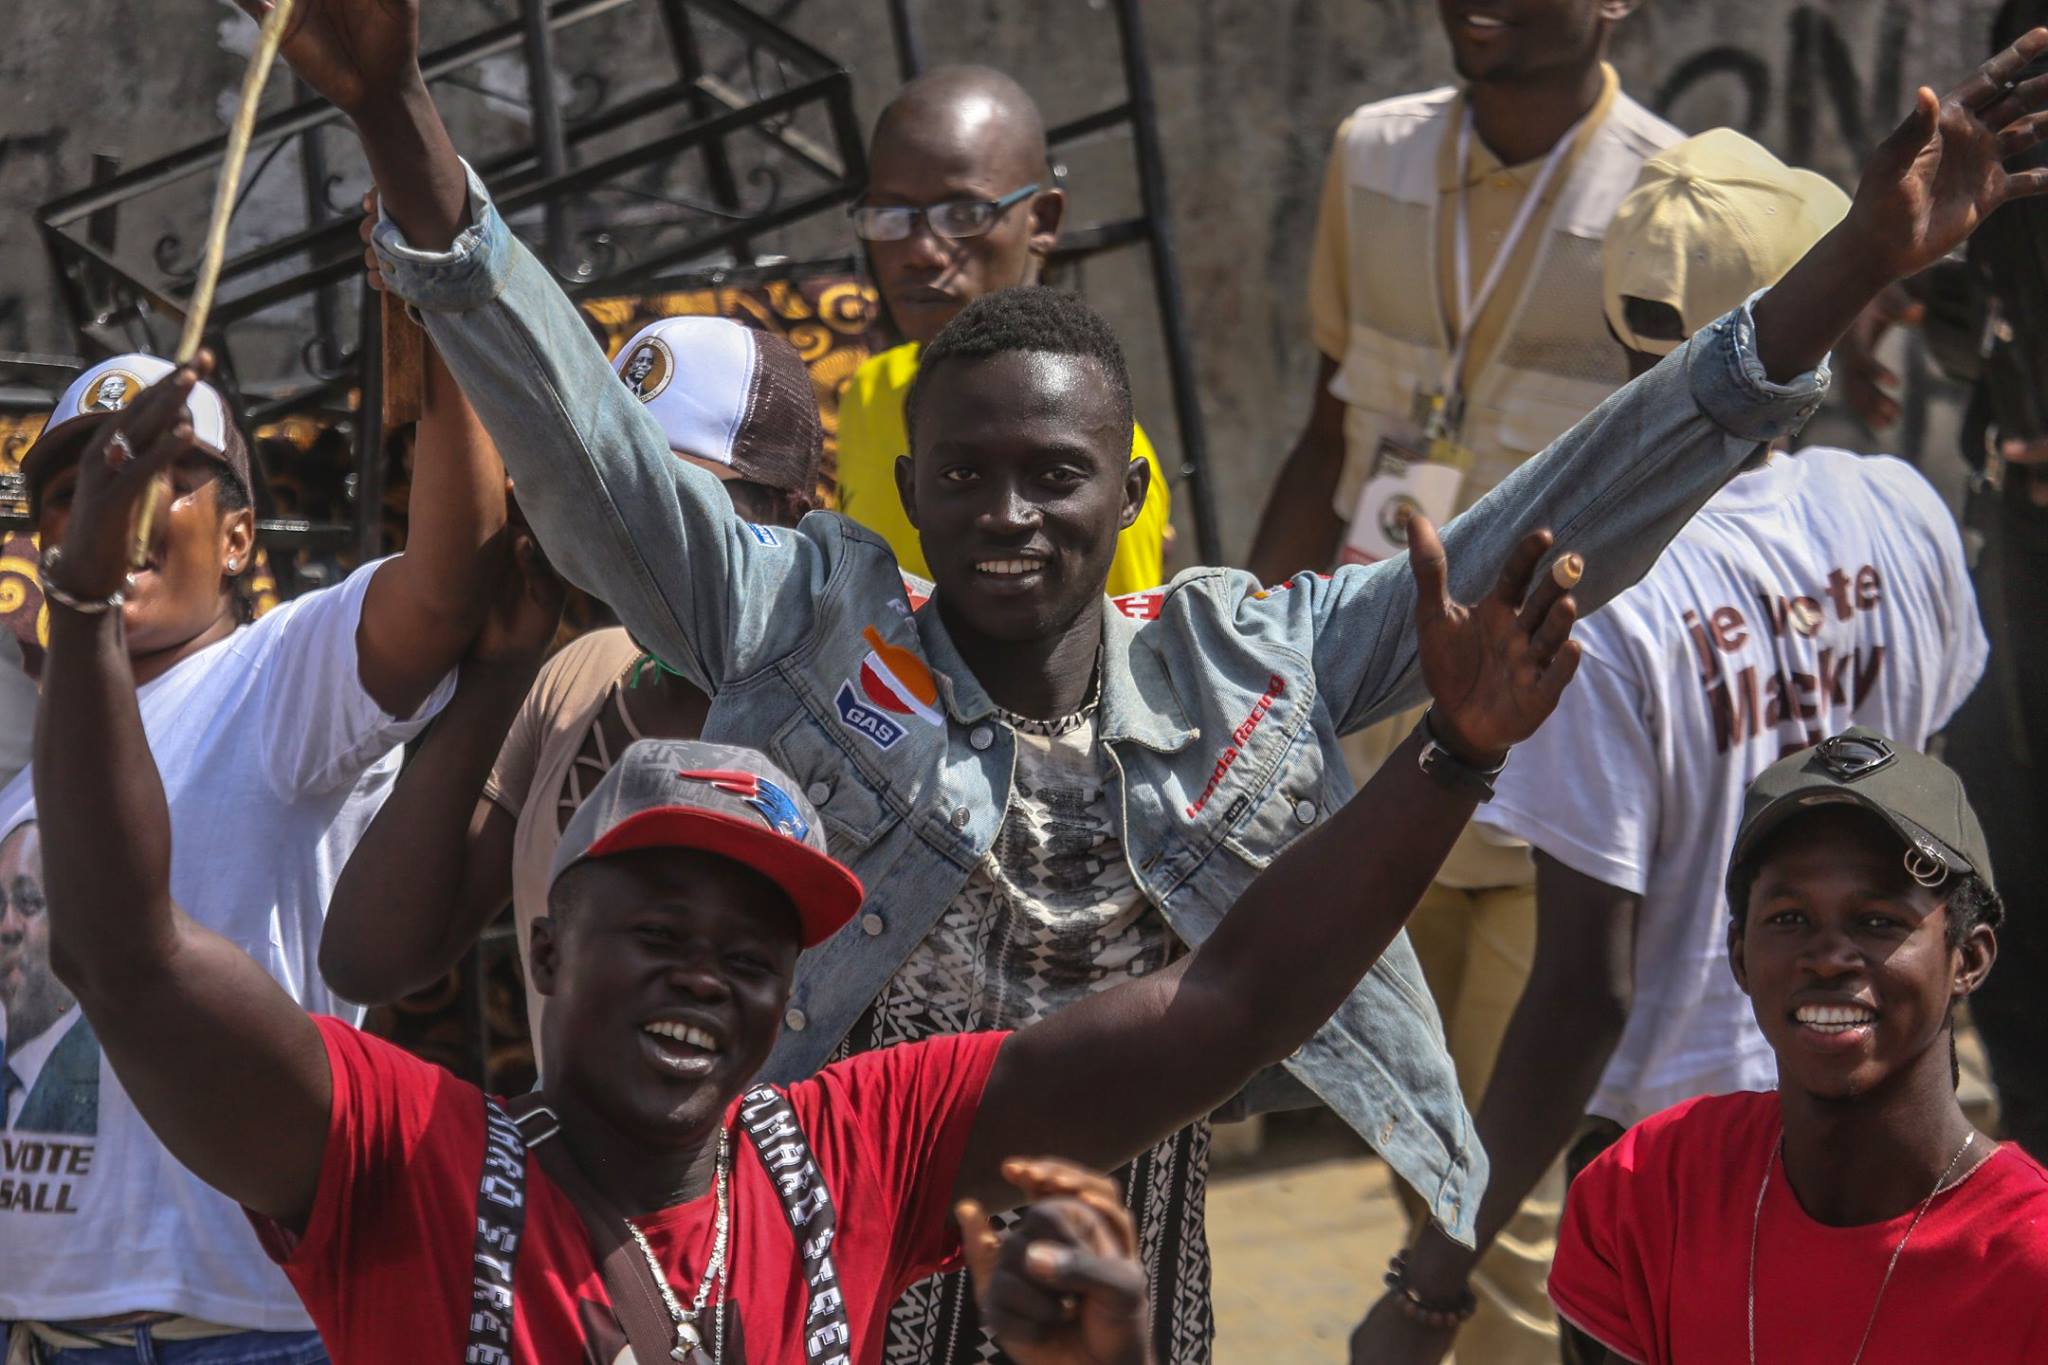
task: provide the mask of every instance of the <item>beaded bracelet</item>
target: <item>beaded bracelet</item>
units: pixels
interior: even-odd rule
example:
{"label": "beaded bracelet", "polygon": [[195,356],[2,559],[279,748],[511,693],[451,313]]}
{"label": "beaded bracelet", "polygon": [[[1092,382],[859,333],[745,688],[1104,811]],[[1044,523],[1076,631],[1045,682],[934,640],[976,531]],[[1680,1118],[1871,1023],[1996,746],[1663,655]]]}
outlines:
{"label": "beaded bracelet", "polygon": [[1421,1325],[1439,1329],[1456,1328],[1474,1316],[1478,1307],[1475,1293],[1468,1287],[1464,1288],[1457,1299],[1449,1304],[1432,1303],[1421,1298],[1407,1282],[1407,1254],[1404,1249],[1393,1256],[1384,1278],[1385,1286],[1397,1292],[1397,1300],[1405,1317]]}

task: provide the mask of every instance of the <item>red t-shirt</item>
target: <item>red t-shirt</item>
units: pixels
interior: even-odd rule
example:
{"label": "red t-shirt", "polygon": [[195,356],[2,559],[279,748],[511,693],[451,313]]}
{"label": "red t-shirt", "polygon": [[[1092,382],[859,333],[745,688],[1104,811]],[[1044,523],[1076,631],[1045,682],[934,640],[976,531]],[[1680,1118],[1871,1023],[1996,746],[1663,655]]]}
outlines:
{"label": "red t-shirt", "polygon": [[[1684,1102],[1637,1124],[1572,1182],[1548,1285],[1559,1314],[1627,1360],[1653,1365],[1724,1364],[1748,1360],[1748,1278],[1757,1192],[1767,1160],[1775,1162],[1756,1237],[1756,1353],[1768,1365],[1847,1362],[1855,1355],[1892,1255],[1918,1207],[1879,1224],[1833,1228],[1813,1221],[1793,1196],[1775,1145],[1781,1128],[1777,1094],[1745,1092]],[[1962,1182],[1933,1200],[1898,1261],[1863,1355],[1863,1365],[2048,1361],[2048,1172],[2012,1144],[2004,1144]]]}
{"label": "red t-shirt", "polygon": [[[258,1229],[301,1297],[337,1365],[460,1365],[467,1339],[479,1181],[484,1150],[484,1103],[478,1088],[334,1019],[318,1018],[335,1079],[332,1113],[316,1203],[302,1238],[258,1218]],[[950,1210],[955,1176],[991,1068],[1007,1033],[946,1036],[871,1052],[827,1068],[786,1091],[835,1203],[837,1226],[833,1254],[857,1360],[877,1360],[888,1308],[910,1284],[942,1268],[958,1251]],[[536,1160],[528,1158],[525,1224],[515,1271],[514,1359],[524,1365],[611,1365],[624,1345],[580,1218]],[[806,1299],[794,1237],[780,1200],[743,1128],[734,1127],[728,1315],[743,1320],[747,1358],[754,1362],[800,1362]],[[683,1304],[690,1303],[713,1240],[713,1199],[709,1195],[638,1221]]]}

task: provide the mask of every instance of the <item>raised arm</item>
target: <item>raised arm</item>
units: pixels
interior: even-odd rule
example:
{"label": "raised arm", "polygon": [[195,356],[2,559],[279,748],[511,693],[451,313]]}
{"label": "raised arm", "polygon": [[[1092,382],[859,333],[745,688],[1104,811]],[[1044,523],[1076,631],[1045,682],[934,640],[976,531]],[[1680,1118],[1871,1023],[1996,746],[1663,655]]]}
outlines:
{"label": "raised arm", "polygon": [[[1008,1197],[1000,1159],[1017,1152],[1044,1152],[1100,1167],[1114,1167],[1183,1125],[1218,1108],[1254,1075],[1300,1048],[1343,1001],[1404,924],[1475,807],[1475,791],[1421,771],[1424,736],[1418,730],[1360,793],[1319,830],[1298,840],[1248,888],[1197,952],[1175,967],[1090,997],[1016,1034],[1002,1049],[988,1083],[958,1180],[959,1194],[1002,1208]],[[1578,646],[1569,640],[1576,605],[1551,574],[1528,591],[1550,538],[1537,532],[1516,549],[1490,595],[1470,609],[1448,598],[1444,552],[1425,519],[1413,527],[1416,625],[1435,705],[1433,724],[1442,744],[1471,767],[1490,768],[1547,716],[1578,665]]]}
{"label": "raised arm", "polygon": [[[234,944],[187,918],[170,899],[171,829],[165,794],[143,728],[119,610],[83,612],[53,602],[34,767],[53,968],[78,1000],[130,1098],[161,1142],[200,1178],[251,1209],[296,1228],[311,1209],[326,1141],[333,1082],[317,1028],[280,986]],[[193,442],[184,398],[211,364],[204,356],[162,381],[99,434],[83,456],[70,519],[51,577],[56,588],[80,602],[105,600],[122,586],[135,509],[152,475]]]}
{"label": "raised arm", "polygon": [[346,865],[330,899],[320,947],[320,973],[340,995],[363,1004],[383,1003],[424,988],[450,971],[512,897],[513,817],[480,795],[560,621],[564,593],[527,529],[508,526],[504,557],[511,561],[475,645],[464,661],[455,695],[408,764]]}
{"label": "raised arm", "polygon": [[[1591,566],[1577,593],[1589,613],[1638,580],[1688,519],[1766,441],[1795,432],[1817,408],[1829,381],[1822,366],[1829,349],[1883,288],[1943,258],[2004,202],[2048,191],[2048,171],[2006,172],[2001,162],[2042,142],[2048,77],[2010,84],[2048,45],[2048,29],[2036,29],[1941,99],[1922,88],[1914,109],[1867,163],[1851,211],[1771,290],[1700,332],[1648,373],[1627,385],[1445,528],[1455,595],[1477,593],[1518,540],[1536,526],[1553,527],[1559,546],[1584,554]],[[1406,630],[1409,578],[1394,561],[1340,570],[1317,590],[1317,675],[1341,731],[1360,728],[1422,700],[1413,635]]]}
{"label": "raised arm", "polygon": [[544,265],[516,239],[456,155],[418,67],[418,0],[299,0],[281,53],[298,74],[350,116],[361,138],[384,206],[375,241],[382,282],[419,311],[436,348],[497,445],[540,542],[563,577],[606,601],[641,642],[700,688],[710,693],[803,639],[829,568],[817,543],[799,533],[757,539],[738,518],[715,478],[672,457],[660,425],[618,380],[582,317]]}
{"label": "raised arm", "polygon": [[493,443],[473,411],[460,400],[453,377],[432,347],[426,348],[426,402],[418,425],[408,508],[408,534],[404,552],[380,567],[365,593],[357,632],[358,666],[364,688],[390,715],[411,716],[465,652],[481,623],[488,576],[486,547],[505,525],[504,469]]}

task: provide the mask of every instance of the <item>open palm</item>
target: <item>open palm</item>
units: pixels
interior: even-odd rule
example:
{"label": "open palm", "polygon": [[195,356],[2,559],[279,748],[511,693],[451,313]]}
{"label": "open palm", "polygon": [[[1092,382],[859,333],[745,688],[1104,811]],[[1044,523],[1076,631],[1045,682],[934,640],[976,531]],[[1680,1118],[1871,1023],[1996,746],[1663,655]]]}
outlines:
{"label": "open palm", "polygon": [[2048,100],[2048,75],[2020,82],[2021,73],[2048,49],[2048,29],[2036,29],[1989,61],[1944,97],[1921,86],[1912,111],[1874,153],[1864,169],[1850,217],[1855,230],[1873,252],[1870,264],[1881,267],[1890,278],[1905,278],[1941,260],[2007,200],[2048,190],[2048,171],[2007,172],[2004,162],[2038,145],[2048,133],[2048,117],[2040,112]]}
{"label": "open palm", "polygon": [[[344,111],[354,115],[403,84],[417,67],[418,0],[295,0],[279,53],[303,81]],[[267,0],[237,0],[239,7],[261,22],[273,7]]]}
{"label": "open palm", "polygon": [[[1529,587],[1552,542],[1548,531],[1530,533],[1508,559],[1492,592],[1469,607],[1450,599],[1446,554],[1429,520],[1418,515],[1408,523],[1410,564],[1417,588],[1417,632],[1421,671],[1433,699],[1433,723],[1440,736],[1470,761],[1489,762],[1534,732],[1549,715],[1577,668],[1580,649],[1570,636],[1577,604],[1555,574],[1546,574],[1532,593]],[[1573,583],[1583,567],[1575,556],[1567,556]]]}

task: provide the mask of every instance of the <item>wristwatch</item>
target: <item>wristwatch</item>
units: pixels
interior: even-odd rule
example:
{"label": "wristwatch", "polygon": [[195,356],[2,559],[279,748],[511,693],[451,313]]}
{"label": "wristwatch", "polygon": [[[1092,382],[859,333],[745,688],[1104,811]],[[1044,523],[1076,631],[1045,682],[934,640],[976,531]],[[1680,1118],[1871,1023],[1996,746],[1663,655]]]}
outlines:
{"label": "wristwatch", "polygon": [[1421,724],[1425,742],[1418,756],[1418,764],[1422,772],[1438,782],[1481,803],[1489,802],[1495,794],[1493,782],[1505,768],[1506,760],[1490,768],[1479,768],[1459,757],[1442,743],[1432,722],[1433,708],[1424,712]]}

